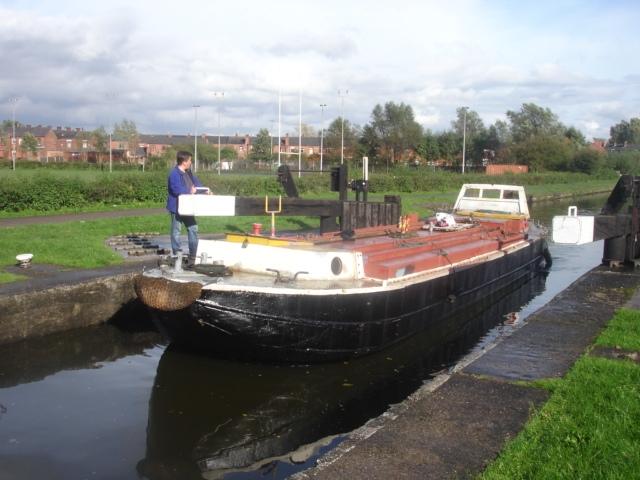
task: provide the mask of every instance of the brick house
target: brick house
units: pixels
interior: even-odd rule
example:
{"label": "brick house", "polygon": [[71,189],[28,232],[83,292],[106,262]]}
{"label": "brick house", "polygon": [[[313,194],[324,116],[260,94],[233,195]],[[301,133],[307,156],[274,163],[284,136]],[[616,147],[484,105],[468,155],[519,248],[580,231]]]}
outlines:
{"label": "brick house", "polygon": [[[16,128],[17,159],[24,160],[47,162],[55,161],[62,162],[76,161],[80,162],[99,163],[105,161],[105,154],[97,152],[90,132],[81,128],[59,127],[26,125]],[[191,134],[183,135],[174,135],[140,134],[136,152],[130,152],[128,142],[112,139],[111,144],[112,155],[115,162],[138,160],[151,156],[160,156],[169,149],[178,145],[193,145],[194,138]],[[251,151],[255,135],[220,135],[220,144],[222,148],[232,148],[239,160],[247,159]],[[320,137],[302,137],[303,156],[320,154]],[[281,153],[295,156],[298,152],[298,138],[285,134],[281,139]],[[11,131],[0,134],[0,158],[10,159],[11,155]],[[37,154],[28,154],[20,146],[26,133],[33,134],[38,143]],[[202,134],[198,138],[199,144],[206,144],[215,148],[218,144],[218,136]],[[277,136],[272,136],[272,154],[278,154]]]}
{"label": "brick house", "polygon": [[[36,161],[47,157],[47,151],[55,148],[55,143],[56,139],[55,135],[52,131],[51,127],[39,125],[35,126],[27,125],[16,127],[15,131],[16,139],[16,159],[21,160],[31,160]],[[11,156],[11,145],[12,129],[7,129],[0,138],[0,157],[9,159]],[[24,136],[28,133],[32,134],[37,141],[37,147],[35,155],[25,150],[22,146]]]}
{"label": "brick house", "polygon": [[[15,128],[16,142],[16,160],[22,160],[47,162],[52,161],[87,161],[90,153],[94,148],[89,133],[80,128],[58,127],[54,129],[50,126],[36,125],[38,126],[24,125]],[[0,157],[11,158],[11,143],[12,129],[8,129],[0,139]],[[37,139],[37,149],[35,155],[22,148],[24,137],[28,132]]]}

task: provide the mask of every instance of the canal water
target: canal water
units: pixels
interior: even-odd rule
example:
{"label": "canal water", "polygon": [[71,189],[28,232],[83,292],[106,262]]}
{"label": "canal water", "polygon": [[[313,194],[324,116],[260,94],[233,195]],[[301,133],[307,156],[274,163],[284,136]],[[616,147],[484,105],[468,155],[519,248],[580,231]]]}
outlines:
{"label": "canal water", "polygon": [[[601,263],[602,243],[574,247],[550,244],[554,264],[549,274],[533,280],[470,317],[453,319],[378,354],[347,362],[310,366],[274,365],[243,363],[195,355],[170,346],[156,333],[135,317],[123,326],[107,325],[71,331],[0,347],[0,480],[11,479],[280,479],[311,466],[320,455],[342,442],[343,436],[406,397],[439,372],[448,369],[467,353],[487,345],[523,322],[531,314],[585,272]],[[548,226],[552,215],[565,213],[569,203],[536,204],[531,216]],[[606,198],[593,196],[576,202],[580,210],[597,212]]]}

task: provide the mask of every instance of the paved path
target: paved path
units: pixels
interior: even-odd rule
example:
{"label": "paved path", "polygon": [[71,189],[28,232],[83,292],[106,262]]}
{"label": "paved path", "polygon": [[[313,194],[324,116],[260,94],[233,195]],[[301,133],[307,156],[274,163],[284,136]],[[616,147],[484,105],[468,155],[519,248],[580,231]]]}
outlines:
{"label": "paved path", "polygon": [[166,208],[140,208],[138,209],[116,210],[112,211],[79,213],[73,214],[64,214],[24,217],[0,219],[0,228],[39,224],[61,223],[75,221],[83,221],[107,218],[114,218],[136,216],[154,215],[166,213]]}

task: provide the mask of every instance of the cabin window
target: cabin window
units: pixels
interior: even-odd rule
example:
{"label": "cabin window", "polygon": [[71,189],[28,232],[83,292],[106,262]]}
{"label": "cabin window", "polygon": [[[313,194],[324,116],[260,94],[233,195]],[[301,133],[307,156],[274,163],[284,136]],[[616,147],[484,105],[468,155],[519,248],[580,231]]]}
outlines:
{"label": "cabin window", "polygon": [[507,190],[503,191],[503,199],[510,199],[516,200],[519,198],[518,191],[510,190]]}
{"label": "cabin window", "polygon": [[483,190],[483,198],[494,199],[499,199],[500,197],[501,191],[498,189],[486,189],[488,190]]}
{"label": "cabin window", "polygon": [[464,197],[471,198],[479,198],[480,196],[480,189],[474,188],[470,188],[465,191]]}

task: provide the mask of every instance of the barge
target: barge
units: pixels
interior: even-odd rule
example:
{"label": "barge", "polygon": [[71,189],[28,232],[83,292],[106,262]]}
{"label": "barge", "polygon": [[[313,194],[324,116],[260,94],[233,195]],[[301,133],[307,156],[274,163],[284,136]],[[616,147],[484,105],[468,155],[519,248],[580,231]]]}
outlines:
{"label": "barge", "polygon": [[[186,270],[179,261],[144,272],[135,279],[137,297],[149,308],[159,330],[173,342],[219,355],[279,362],[304,363],[352,358],[378,351],[409,338],[435,322],[476,308],[507,294],[549,267],[551,260],[545,240],[530,222],[524,189],[518,185],[464,184],[451,214],[441,214],[422,222],[414,215],[400,216],[397,224],[372,226],[317,234],[276,236],[273,228],[271,234],[229,234],[221,240],[200,240],[195,265]],[[194,195],[181,201],[185,209],[198,213],[232,214],[232,200],[228,197]]]}

